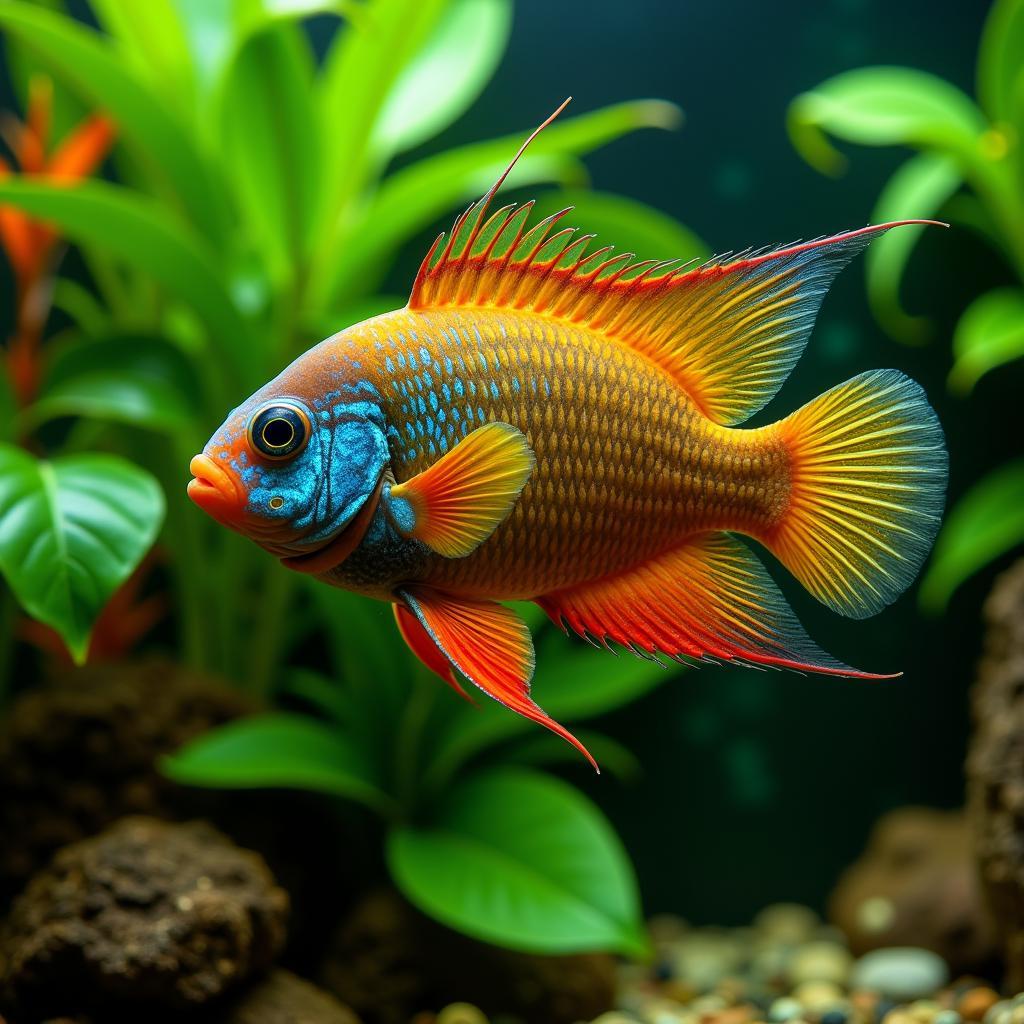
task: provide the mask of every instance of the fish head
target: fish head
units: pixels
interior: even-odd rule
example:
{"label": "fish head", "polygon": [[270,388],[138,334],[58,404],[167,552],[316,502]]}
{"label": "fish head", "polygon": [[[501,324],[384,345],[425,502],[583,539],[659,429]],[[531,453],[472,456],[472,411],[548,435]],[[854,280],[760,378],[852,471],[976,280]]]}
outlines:
{"label": "fish head", "polygon": [[340,563],[358,544],[369,525],[378,501],[388,456],[383,417],[373,386],[367,382],[321,384],[322,375],[296,372],[294,366],[234,409],[189,466],[192,476],[187,495],[218,522],[246,536],[292,568],[319,573]]}

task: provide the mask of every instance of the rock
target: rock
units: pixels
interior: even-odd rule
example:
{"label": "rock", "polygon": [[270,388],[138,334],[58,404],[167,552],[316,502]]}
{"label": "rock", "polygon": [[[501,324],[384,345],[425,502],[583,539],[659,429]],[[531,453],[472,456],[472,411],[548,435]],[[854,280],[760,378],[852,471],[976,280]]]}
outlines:
{"label": "rock", "polygon": [[223,1024],[359,1024],[358,1017],[349,1009],[323,990],[285,970],[276,969],[250,989],[218,1019]]}
{"label": "rock", "polygon": [[967,1021],[982,1021],[989,1009],[999,1001],[999,996],[997,992],[986,986],[977,986],[969,989],[961,995],[957,1003],[957,1009],[960,1015]]}
{"label": "rock", "polygon": [[252,705],[240,693],[210,679],[156,658],[134,663],[91,666],[59,675],[51,684],[31,689],[13,704],[0,729],[0,877],[0,905],[16,893],[24,883],[60,847],[95,834],[119,818],[133,813],[174,818],[191,799],[190,814],[196,814],[195,795],[172,784],[157,772],[156,760],[212,727],[251,711]]}
{"label": "rock", "polygon": [[844,991],[837,985],[828,981],[806,981],[796,987],[792,993],[792,997],[801,1004],[803,1008],[816,1014],[821,1014],[844,1003]]}
{"label": "rock", "polygon": [[971,834],[965,814],[910,807],[892,811],[879,820],[860,859],[843,874],[830,899],[830,917],[845,935],[853,952],[858,956],[879,948],[910,945],[928,949],[942,957],[958,974],[986,969],[995,951],[995,930],[982,895],[973,856]]}
{"label": "rock", "polygon": [[904,1002],[932,995],[948,982],[948,969],[941,957],[926,949],[910,947],[896,947],[872,951],[861,958],[854,965],[851,976],[851,985],[856,988],[873,990],[892,1000]]}
{"label": "rock", "polygon": [[805,982],[828,982],[838,985],[845,985],[854,959],[847,949],[835,942],[817,941],[807,943],[795,951],[789,961],[788,968],[788,976],[792,984],[798,985]]}
{"label": "rock", "polygon": [[987,626],[984,655],[980,661],[972,694],[973,731],[967,755],[968,805],[984,891],[993,914],[1004,953],[1008,984],[1014,992],[1024,988],[1024,559],[1000,576],[983,608]]}
{"label": "rock", "polygon": [[594,1018],[612,1008],[615,988],[615,964],[612,957],[602,954],[539,956],[517,953],[475,941],[443,927],[415,910],[393,890],[386,889],[367,895],[338,930],[320,975],[320,982],[370,1024],[406,1024],[417,1010],[438,1011],[452,1003],[471,1003],[487,1015],[510,1015],[551,1024],[569,1024]]}
{"label": "rock", "polygon": [[34,1020],[45,1014],[75,1014],[111,1004],[152,1002],[162,1007],[193,1009],[235,988],[269,966],[284,944],[288,897],[275,883],[261,856],[238,848],[207,823],[172,824],[148,818],[126,818],[98,836],[66,847],[32,881],[16,902],[0,936],[0,988],[6,1001]]}

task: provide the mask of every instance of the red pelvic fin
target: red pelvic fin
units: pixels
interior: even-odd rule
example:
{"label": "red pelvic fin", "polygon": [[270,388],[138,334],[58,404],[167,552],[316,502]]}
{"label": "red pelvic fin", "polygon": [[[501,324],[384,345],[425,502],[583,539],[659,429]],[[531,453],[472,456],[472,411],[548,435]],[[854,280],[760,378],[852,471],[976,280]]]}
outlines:
{"label": "red pelvic fin", "polygon": [[822,651],[811,641],[756,556],[738,540],[724,533],[703,533],[637,568],[580,587],[553,593],[538,599],[538,603],[556,623],[566,625],[579,635],[617,642],[628,648],[672,657],[784,668],[816,673],[865,678],[889,678],[855,670]]}
{"label": "red pelvic fin", "polygon": [[455,677],[451,664],[444,656],[416,617],[404,604],[394,603],[393,608],[398,630],[412,652],[424,666],[444,680],[458,694],[471,703],[475,703]]}
{"label": "red pelvic fin", "polygon": [[535,663],[533,646],[528,627],[513,610],[495,602],[461,599],[422,587],[414,587],[398,592],[410,614],[449,662],[472,683],[506,707],[552,731],[580,750],[597,771],[599,767],[587,750],[569,731],[549,717],[530,697],[530,685]]}

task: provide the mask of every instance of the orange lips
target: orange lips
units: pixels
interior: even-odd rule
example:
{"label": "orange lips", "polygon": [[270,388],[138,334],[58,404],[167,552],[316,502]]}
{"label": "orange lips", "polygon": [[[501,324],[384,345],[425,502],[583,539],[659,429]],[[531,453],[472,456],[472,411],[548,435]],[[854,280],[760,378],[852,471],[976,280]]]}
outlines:
{"label": "orange lips", "polygon": [[245,505],[246,496],[234,477],[207,455],[199,454],[191,460],[189,468],[194,478],[188,483],[187,495],[204,511],[219,522],[230,527],[236,527]]}

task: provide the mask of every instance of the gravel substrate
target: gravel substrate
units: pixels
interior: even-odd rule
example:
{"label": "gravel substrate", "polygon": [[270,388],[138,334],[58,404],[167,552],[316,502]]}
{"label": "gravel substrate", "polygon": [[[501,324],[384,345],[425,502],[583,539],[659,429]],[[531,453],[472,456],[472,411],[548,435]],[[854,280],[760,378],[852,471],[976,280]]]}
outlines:
{"label": "gravel substrate", "polygon": [[[1024,994],[1003,999],[988,980],[970,977],[952,978],[944,959],[927,950],[908,946],[876,950],[857,959],[850,953],[842,933],[822,923],[812,911],[798,905],[780,904],[766,908],[749,927],[728,929],[692,928],[676,917],[657,917],[649,923],[655,955],[649,964],[623,963],[619,969],[616,1009],[597,1018],[594,1024],[970,1024],[1024,1024]],[[414,1024],[487,1024],[488,1018],[470,1004],[454,1004],[436,1014],[419,1014]],[[513,1018],[493,1018],[494,1024],[511,1024]]]}

